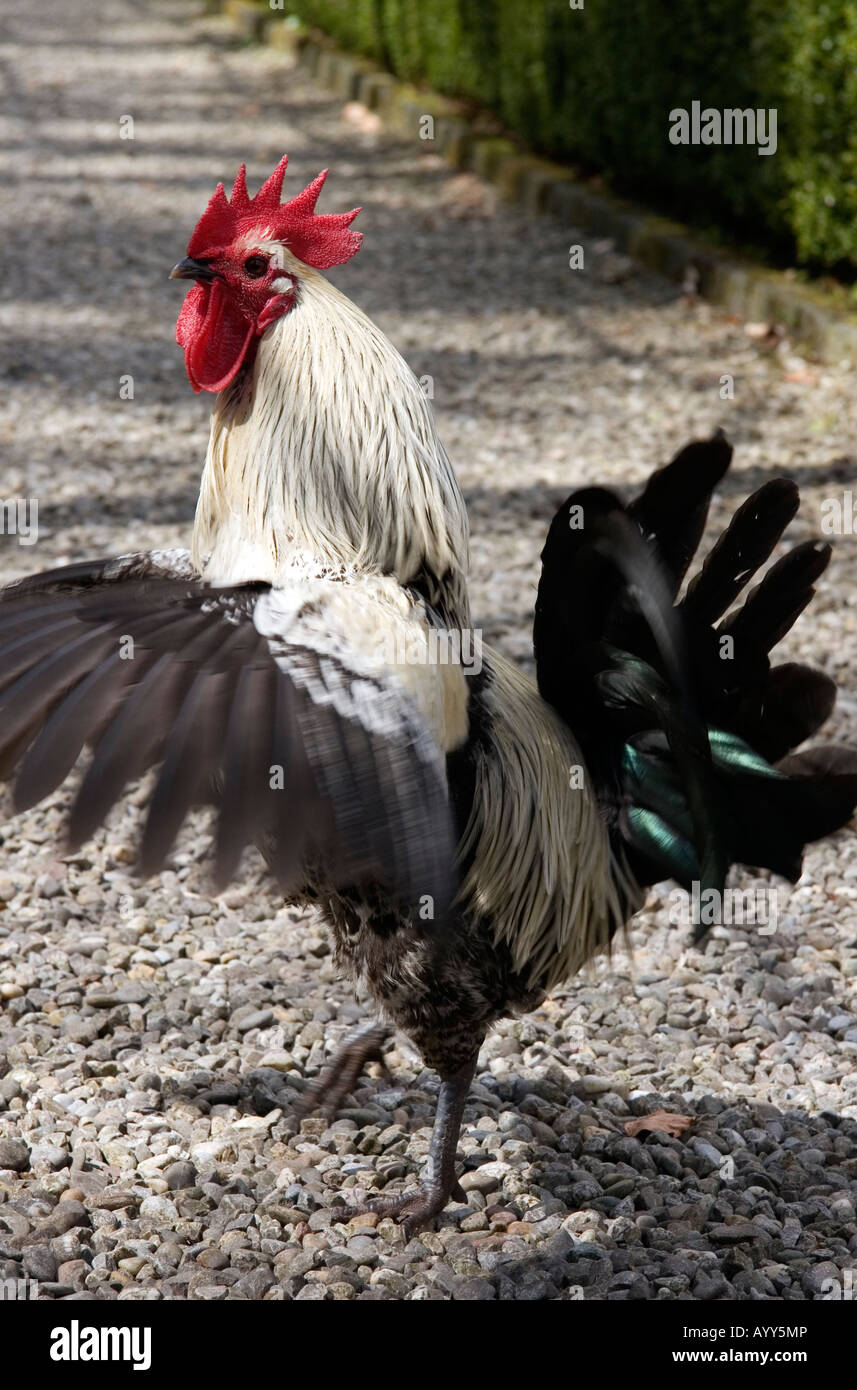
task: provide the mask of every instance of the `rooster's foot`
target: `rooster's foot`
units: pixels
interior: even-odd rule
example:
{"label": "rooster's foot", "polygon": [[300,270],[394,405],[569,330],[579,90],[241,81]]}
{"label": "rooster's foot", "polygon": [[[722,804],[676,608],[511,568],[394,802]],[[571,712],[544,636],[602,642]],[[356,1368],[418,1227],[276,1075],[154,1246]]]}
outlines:
{"label": "rooster's foot", "polygon": [[352,1091],[367,1063],[372,1060],[380,1061],[388,1078],[389,1074],[383,1060],[382,1049],[392,1031],[385,1025],[374,1021],[362,1024],[348,1035],[335,1053],[330,1062],[302,1095],[297,1112],[300,1117],[319,1112],[332,1116],[336,1113],[347,1095]]}
{"label": "rooster's foot", "polygon": [[452,1199],[466,1204],[466,1196],[456,1179],[451,1185],[440,1182],[424,1182],[417,1187],[392,1196],[371,1199],[358,1207],[335,1208],[332,1214],[335,1220],[345,1222],[352,1220],[355,1216],[370,1213],[398,1221],[401,1225],[405,1241],[409,1241],[416,1233],[441,1213]]}
{"label": "rooster's foot", "polygon": [[371,1212],[396,1219],[401,1223],[405,1239],[410,1240],[413,1235],[443,1211],[450,1199],[466,1203],[467,1199],[458,1181],[455,1170],[456,1150],[464,1106],[477,1059],[475,1054],[466,1064],[442,1078],[426,1176],[418,1188],[394,1196],[372,1199],[358,1209],[337,1214],[335,1219],[347,1221],[364,1212]]}

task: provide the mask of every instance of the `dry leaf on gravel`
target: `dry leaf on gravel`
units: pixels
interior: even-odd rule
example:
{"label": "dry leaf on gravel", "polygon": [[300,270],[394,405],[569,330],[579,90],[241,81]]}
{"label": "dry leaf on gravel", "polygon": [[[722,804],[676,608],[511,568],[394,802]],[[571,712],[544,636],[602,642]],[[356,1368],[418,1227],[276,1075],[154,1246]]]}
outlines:
{"label": "dry leaf on gravel", "polygon": [[664,1111],[657,1111],[650,1115],[645,1116],[626,1122],[625,1127],[625,1133],[633,1138],[643,1132],[663,1132],[677,1138],[693,1123],[693,1118],[676,1113]]}

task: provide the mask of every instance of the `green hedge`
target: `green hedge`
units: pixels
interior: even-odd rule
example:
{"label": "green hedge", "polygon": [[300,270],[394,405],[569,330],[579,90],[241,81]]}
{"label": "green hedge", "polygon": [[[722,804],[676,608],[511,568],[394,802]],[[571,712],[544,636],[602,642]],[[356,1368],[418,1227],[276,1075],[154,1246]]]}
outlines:
{"label": "green hedge", "polygon": [[[424,80],[443,92],[477,98],[538,150],[603,171],[613,187],[654,200],[697,222],[734,227],[810,265],[857,269],[857,0],[584,0],[583,10],[572,9],[568,0],[288,0],[288,7],[304,21],[319,26],[345,46],[380,60],[405,79]],[[689,108],[694,100],[715,108],[776,108],[778,152],[766,158],[751,146],[676,146],[668,140],[670,109]]]}

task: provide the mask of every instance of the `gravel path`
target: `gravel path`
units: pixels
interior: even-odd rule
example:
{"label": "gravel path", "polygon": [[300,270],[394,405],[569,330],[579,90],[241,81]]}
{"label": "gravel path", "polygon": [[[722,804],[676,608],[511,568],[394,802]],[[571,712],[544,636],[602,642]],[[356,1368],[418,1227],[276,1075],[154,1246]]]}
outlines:
{"label": "gravel path", "polygon": [[[397,1227],[368,1217],[330,1228],[333,1192],[412,1179],[426,1151],[437,1082],[403,1039],[388,1056],[392,1080],[369,1076],[336,1123],[292,1120],[295,1098],[363,1007],[335,977],[324,932],[310,916],[283,911],[254,858],[239,886],[214,899],[205,870],[206,821],[194,820],[170,871],[142,887],[129,875],[141,801],[136,795],[82,854],[62,859],[57,848],[64,796],[0,827],[0,1279],[30,1276],[47,1298],[800,1299],[824,1296],[857,1260],[857,842],[851,833],[813,850],[795,891],[780,886],[776,932],[720,926],[698,952],[657,894],[635,922],[628,950],[594,966],[531,1016],[499,1026],[485,1047],[462,1133],[469,1201],[404,1248]],[[1,308],[3,496],[39,500],[38,545],[2,538],[5,577],[103,552],[186,543],[205,446],[209,400],[192,397],[172,335],[181,289],[165,279],[216,180],[246,158],[256,180],[288,149],[294,190],[329,163],[328,210],[363,203],[364,252],[335,277],[432,381],[441,431],[472,506],[474,604],[486,637],[526,661],[539,548],[554,505],[585,478],[631,485],[690,436],[723,424],[737,447],[737,467],[714,508],[719,524],[746,489],[783,470],[804,485],[803,537],[819,525],[821,501],[854,484],[854,385],[845,367],[816,367],[624,264],[605,247],[587,246],[585,271],[567,268],[574,229],[502,208],[470,177],[453,174],[419,142],[391,141],[267,51],[230,46],[222,26],[181,0],[44,0],[35,26],[29,2],[5,0],[0,47],[4,100],[0,217],[8,270]],[[844,535],[818,601],[787,645],[845,682],[832,733],[857,741],[857,620],[853,535]],[[661,1107],[694,1117],[682,1136],[625,1134],[629,1119]],[[734,376],[734,400],[720,399],[722,374]],[[124,116],[134,117],[134,140],[118,138]],[[133,377],[133,400],[119,398],[123,376]]]}

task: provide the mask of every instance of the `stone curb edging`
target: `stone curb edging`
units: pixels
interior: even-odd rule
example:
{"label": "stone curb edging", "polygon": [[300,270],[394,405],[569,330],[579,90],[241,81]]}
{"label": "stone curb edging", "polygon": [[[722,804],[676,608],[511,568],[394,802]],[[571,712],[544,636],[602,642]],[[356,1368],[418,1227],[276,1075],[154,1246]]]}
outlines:
{"label": "stone curb edging", "polygon": [[767,269],[727,254],[681,224],[650,213],[631,202],[580,184],[569,169],[533,154],[504,138],[481,134],[457,101],[403,82],[364,57],[339,51],[326,36],[273,15],[254,0],[220,0],[220,8],[243,39],[266,42],[290,55],[344,101],[358,101],[379,116],[390,130],[414,137],[423,118],[430,115],[434,123],[434,144],[453,166],[471,170],[495,186],[502,197],[535,213],[551,212],[593,237],[611,240],[617,252],[678,284],[692,283],[702,297],[745,320],[782,325],[797,346],[822,359],[857,361],[857,317],[833,304],[823,291],[792,282],[785,273]]}

